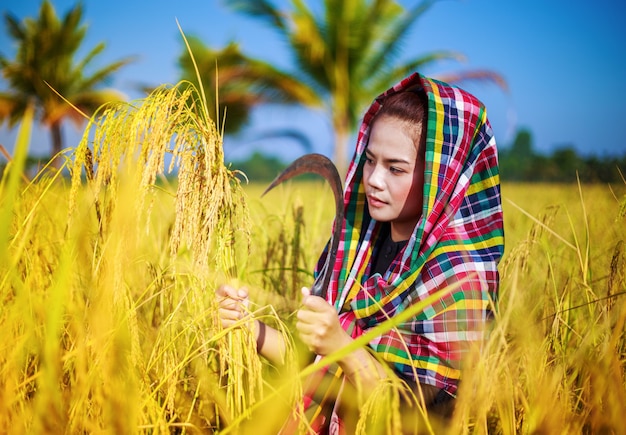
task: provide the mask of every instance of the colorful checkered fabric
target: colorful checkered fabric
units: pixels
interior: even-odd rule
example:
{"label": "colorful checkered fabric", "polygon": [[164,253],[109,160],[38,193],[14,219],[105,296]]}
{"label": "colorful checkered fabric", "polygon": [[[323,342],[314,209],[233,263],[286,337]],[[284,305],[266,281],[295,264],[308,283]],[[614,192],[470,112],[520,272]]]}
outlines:
{"label": "colorful checkered fabric", "polygon": [[[371,342],[370,346],[395,367],[398,373],[423,383],[434,385],[454,394],[460,378],[460,363],[469,342],[480,339],[492,306],[491,301],[496,301],[499,278],[497,264],[503,253],[504,239],[496,145],[484,106],[473,96],[458,88],[414,73],[378,98],[366,113],[359,133],[356,151],[348,173],[345,191],[346,217],[327,300],[339,310],[349,302],[360,330],[367,330],[427,296],[452,284],[461,282],[460,286],[430,306],[410,321]],[[428,98],[428,117],[423,217],[419,222],[405,248],[394,261],[388,276],[368,275],[374,240],[381,224],[369,218],[362,176],[365,149],[369,138],[371,120],[379,109],[381,99],[389,94],[422,87]]]}
{"label": "colorful checkered fabric", "polygon": [[[356,150],[347,175],[345,190],[345,216],[337,259],[334,265],[327,300],[338,310],[342,325],[349,325],[354,337],[401,312],[413,304],[453,284],[455,289],[446,293],[413,318],[370,342],[370,347],[392,366],[399,375],[408,380],[436,386],[455,396],[461,375],[461,362],[471,343],[482,338],[486,323],[496,300],[499,280],[497,265],[503,253],[504,239],[496,145],[484,106],[473,96],[459,88],[414,73],[378,97],[366,113],[358,135]],[[380,108],[382,99],[392,93],[422,89],[428,97],[428,114],[424,187],[423,214],[406,246],[394,260],[386,276],[369,273],[374,242],[382,224],[369,217],[362,177],[363,167],[372,119]]]}

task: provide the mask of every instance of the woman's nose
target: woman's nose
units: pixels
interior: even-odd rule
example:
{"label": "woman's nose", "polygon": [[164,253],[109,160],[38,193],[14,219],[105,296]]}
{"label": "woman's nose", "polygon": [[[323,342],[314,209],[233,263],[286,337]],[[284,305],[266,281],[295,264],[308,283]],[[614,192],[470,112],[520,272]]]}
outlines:
{"label": "woman's nose", "polygon": [[383,171],[380,165],[374,165],[367,179],[367,184],[371,187],[378,189],[381,189],[383,185]]}

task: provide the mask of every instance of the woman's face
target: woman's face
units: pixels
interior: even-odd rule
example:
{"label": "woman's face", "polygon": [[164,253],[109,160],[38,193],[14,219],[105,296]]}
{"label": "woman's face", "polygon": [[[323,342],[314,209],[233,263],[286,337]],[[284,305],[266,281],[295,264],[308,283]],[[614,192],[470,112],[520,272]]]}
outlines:
{"label": "woman's face", "polygon": [[417,154],[417,146],[407,130],[406,122],[387,115],[382,115],[373,124],[366,150],[366,160],[363,170],[363,182],[366,194],[370,215],[377,221],[391,223],[391,236],[394,241],[400,241],[409,239],[422,213],[424,176],[424,160],[422,156]]}

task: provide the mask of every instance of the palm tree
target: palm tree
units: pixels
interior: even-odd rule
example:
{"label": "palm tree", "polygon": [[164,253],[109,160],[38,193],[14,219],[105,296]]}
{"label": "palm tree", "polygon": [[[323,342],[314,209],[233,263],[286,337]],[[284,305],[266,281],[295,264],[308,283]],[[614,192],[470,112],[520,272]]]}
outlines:
{"label": "palm tree", "polygon": [[[314,11],[301,0],[292,0],[290,10],[280,10],[269,0],[231,0],[228,5],[243,13],[263,20],[276,31],[287,43],[294,60],[294,70],[289,72],[273,68],[276,77],[291,77],[310,89],[310,94],[317,96],[315,100],[301,102],[305,104],[322,104],[331,119],[335,138],[334,161],[341,172],[347,170],[347,147],[349,136],[356,128],[362,112],[371,103],[371,99],[410,73],[438,59],[462,59],[461,55],[453,52],[439,51],[418,56],[399,63],[400,49],[411,27],[429,8],[436,0],[423,1],[406,10],[394,0],[325,0],[320,11]],[[470,71],[449,77],[457,81],[465,79],[487,79],[505,87],[504,82],[498,74],[490,71]],[[282,81],[275,84],[281,88]]]}
{"label": "palm tree", "polygon": [[72,105],[88,115],[106,102],[125,100],[124,95],[114,90],[98,88],[116,71],[132,60],[127,58],[110,64],[86,76],[85,71],[92,61],[105,47],[104,43],[98,44],[81,60],[75,62],[74,58],[84,38],[87,27],[80,24],[83,10],[80,3],[68,12],[61,21],[57,16],[54,8],[48,0],[44,0],[41,5],[37,19],[27,18],[22,22],[5,12],[5,20],[10,36],[18,43],[15,59],[11,60],[0,53],[0,66],[3,77],[7,80],[10,90],[0,93],[0,123],[6,121],[12,126],[21,119],[27,106],[33,102],[37,108],[37,117],[42,124],[50,129],[52,140],[52,157],[56,156],[63,148],[61,126],[64,119],[68,118],[78,124],[85,119]]}
{"label": "palm tree", "polygon": [[[216,111],[216,107],[209,107],[210,116],[219,122],[226,112],[225,133],[237,133],[248,122],[251,107],[263,103],[298,103],[310,106],[321,106],[323,100],[309,87],[290,74],[279,70],[264,61],[250,58],[241,52],[238,44],[231,42],[221,49],[214,49],[206,45],[196,36],[186,38],[188,45],[178,60],[181,71],[181,80],[190,82],[199,89],[198,76],[195,69],[194,61],[198,68],[203,88],[206,92],[208,101],[219,101],[219,115]],[[286,135],[297,135],[296,132],[282,132]]]}

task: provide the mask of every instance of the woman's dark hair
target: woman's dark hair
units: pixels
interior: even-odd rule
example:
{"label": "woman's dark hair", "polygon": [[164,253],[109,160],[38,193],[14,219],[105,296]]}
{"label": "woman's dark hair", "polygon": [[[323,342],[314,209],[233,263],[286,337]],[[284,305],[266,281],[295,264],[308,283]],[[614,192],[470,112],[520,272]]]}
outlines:
{"label": "woman's dark hair", "polygon": [[404,122],[408,128],[410,134],[417,148],[418,154],[423,154],[426,135],[428,104],[426,93],[419,91],[407,91],[391,94],[382,100],[382,106],[373,119],[372,124],[378,119],[383,116],[389,116],[395,118]]}

